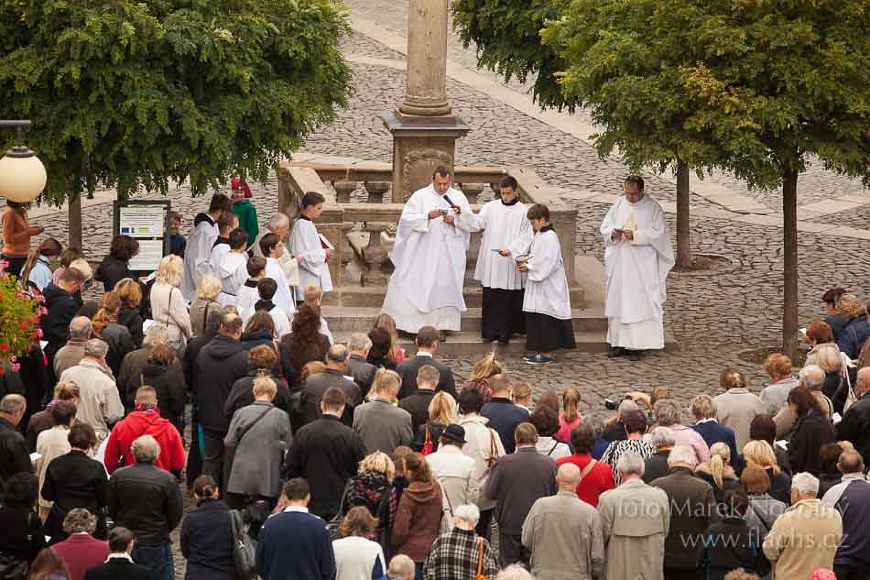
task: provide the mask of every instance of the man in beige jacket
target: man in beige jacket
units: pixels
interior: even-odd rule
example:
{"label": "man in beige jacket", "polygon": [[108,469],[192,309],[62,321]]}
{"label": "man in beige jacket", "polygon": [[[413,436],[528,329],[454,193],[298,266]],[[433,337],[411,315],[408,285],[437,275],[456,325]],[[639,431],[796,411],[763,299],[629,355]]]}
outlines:
{"label": "man in beige jacket", "polygon": [[763,551],[774,567],[773,577],[787,579],[809,578],[816,568],[831,568],[838,547],[842,539],[842,519],[840,513],[828,506],[824,506],[818,498],[819,480],[810,474],[803,472],[795,475],[792,480],[791,497],[791,505],[782,516],[777,519],[763,543]]}

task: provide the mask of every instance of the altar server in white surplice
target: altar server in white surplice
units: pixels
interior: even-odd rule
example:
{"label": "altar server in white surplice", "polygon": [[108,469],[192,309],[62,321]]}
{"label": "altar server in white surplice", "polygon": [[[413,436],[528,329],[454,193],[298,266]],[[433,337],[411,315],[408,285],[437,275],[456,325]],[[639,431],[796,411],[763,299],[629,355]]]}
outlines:
{"label": "altar server in white surplice", "polygon": [[451,174],[445,167],[438,167],[433,175],[433,183],[415,192],[406,202],[399,223],[391,258],[395,268],[389,282],[382,311],[394,317],[398,329],[415,334],[424,326],[431,326],[444,331],[459,331],[461,312],[466,310],[463,293],[466,253],[469,246],[469,233],[473,227],[473,218],[468,200],[461,191],[451,188]]}
{"label": "altar server in white surplice", "polygon": [[277,235],[270,233],[261,238],[259,243],[263,254],[266,258],[265,277],[273,279],[277,285],[277,291],[273,299],[274,304],[280,307],[288,317],[291,317],[295,311],[295,303],[291,293],[289,284],[279,261],[280,256],[287,251],[283,244],[279,239]]}
{"label": "altar server in white surplice", "polygon": [[246,266],[248,258],[246,251],[247,245],[247,234],[244,230],[237,228],[230,232],[228,237],[229,243],[229,252],[221,258],[218,272],[222,285],[222,291],[217,300],[224,306],[237,304],[239,290],[248,277]]}
{"label": "altar server in white surplice", "polygon": [[550,222],[550,212],[546,205],[536,204],[527,211],[527,216],[535,233],[527,258],[517,262],[517,269],[528,275],[523,305],[527,335],[527,349],[531,354],[523,357],[528,364],[543,364],[555,361],[549,354],[558,349],[572,349],[576,347],[573,326],[568,283],[561,251],[560,241]]}
{"label": "altar server in white surplice", "polygon": [[315,220],[322,214],[325,199],[320,193],[310,192],[303,195],[301,214],[294,224],[290,236],[290,251],[298,263],[298,270],[299,282],[296,288],[296,297],[299,302],[304,301],[304,291],[307,286],[312,285],[316,286],[324,292],[331,291],[333,287],[328,261],[335,251],[331,247],[326,247],[314,224]]}
{"label": "altar server in white surplice", "polygon": [[485,204],[476,217],[476,227],[484,230],[475,269],[474,278],[482,283],[481,337],[488,342],[497,340],[502,344],[507,344],[512,334],[526,334],[522,307],[526,275],[517,270],[515,258],[528,253],[533,235],[533,231],[527,216],[528,207],[519,201],[516,179],[511,176],[505,176],[500,183],[500,197]]}
{"label": "altar server in white surplice", "polygon": [[628,355],[635,360],[641,357],[644,350],[664,348],[663,307],[666,297],[666,278],[675,261],[665,215],[659,203],[644,193],[643,178],[632,176],[624,182],[624,195],[617,200],[605,217],[600,229],[605,243],[606,305],[605,313],[609,322],[607,340],[611,347],[610,356]]}
{"label": "altar server in white surplice", "polygon": [[181,285],[181,291],[186,301],[191,302],[196,298],[196,289],[202,276],[212,271],[209,261],[214,244],[219,236],[218,220],[226,213],[231,211],[231,203],[230,198],[221,194],[215,194],[212,198],[207,213],[199,213],[194,220],[194,231],[187,240],[184,256],[184,272]]}
{"label": "altar server in white surplice", "polygon": [[254,305],[259,299],[258,283],[264,279],[267,259],[261,256],[255,256],[248,259],[245,268],[247,278],[238,291],[236,306],[239,315],[244,321],[248,318],[253,311]]}

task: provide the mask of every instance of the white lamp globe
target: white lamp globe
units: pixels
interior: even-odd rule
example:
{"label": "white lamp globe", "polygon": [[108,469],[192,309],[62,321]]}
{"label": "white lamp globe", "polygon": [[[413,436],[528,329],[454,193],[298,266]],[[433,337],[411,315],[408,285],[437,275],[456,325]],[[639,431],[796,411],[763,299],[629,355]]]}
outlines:
{"label": "white lamp globe", "polygon": [[41,194],[45,187],[47,180],[47,173],[44,165],[34,153],[26,147],[17,146],[7,152],[7,153],[0,161],[0,195],[11,201],[22,203],[30,202]]}

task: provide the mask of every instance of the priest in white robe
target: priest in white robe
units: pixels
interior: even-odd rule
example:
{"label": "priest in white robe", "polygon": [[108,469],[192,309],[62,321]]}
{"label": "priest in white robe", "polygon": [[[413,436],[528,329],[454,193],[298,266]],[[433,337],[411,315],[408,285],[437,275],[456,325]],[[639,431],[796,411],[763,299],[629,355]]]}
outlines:
{"label": "priest in white robe", "polygon": [[279,259],[286,251],[283,243],[279,240],[277,235],[269,233],[260,240],[260,246],[263,253],[266,258],[265,277],[273,279],[277,284],[277,291],[273,299],[274,303],[278,306],[287,314],[288,318],[292,316],[295,311],[295,303],[291,292],[290,287],[283,270],[280,265]]}
{"label": "priest in white robe", "polygon": [[305,288],[311,285],[318,287],[323,292],[331,291],[333,287],[328,261],[335,251],[332,247],[326,247],[313,222],[322,215],[325,199],[320,193],[310,192],[303,195],[301,214],[294,224],[290,236],[290,253],[296,259],[298,266],[298,283],[296,287],[296,297],[298,301],[305,301]]}
{"label": "priest in white robe", "polygon": [[461,313],[466,310],[463,294],[466,254],[469,244],[469,233],[473,228],[471,207],[462,191],[451,188],[451,174],[446,168],[440,167],[434,172],[432,184],[415,192],[406,202],[399,222],[395,243],[390,257],[395,269],[389,281],[382,311],[389,314],[395,319],[397,328],[415,335],[421,327],[429,325],[443,331],[456,331],[460,329]]}
{"label": "priest in white robe", "polygon": [[533,233],[527,214],[528,207],[519,201],[517,181],[511,176],[505,176],[500,184],[500,197],[485,204],[475,218],[475,226],[483,231],[474,277],[482,286],[481,336],[486,343],[497,340],[502,344],[507,344],[512,334],[525,334],[523,307],[524,288],[526,283],[526,275],[517,269],[515,258],[528,253]]}
{"label": "priest in white robe", "polygon": [[247,232],[236,227],[229,235],[229,251],[222,258],[219,264],[218,274],[221,280],[222,290],[218,299],[222,306],[237,305],[238,293],[240,288],[248,278],[246,265],[248,258],[246,251],[247,247]]}
{"label": "priest in white robe", "polygon": [[552,352],[561,349],[572,349],[576,347],[568,282],[563,260],[560,241],[550,222],[549,209],[545,205],[535,204],[528,211],[527,216],[535,233],[528,255],[518,257],[517,269],[528,276],[523,305],[527,334],[527,350],[533,353],[524,357],[525,362],[535,365],[553,362]]}
{"label": "priest in white robe", "polygon": [[611,347],[610,356],[628,355],[636,360],[647,350],[664,348],[663,306],[666,299],[666,278],[675,261],[665,215],[659,203],[644,193],[643,178],[630,176],[624,183],[624,195],[618,199],[605,216],[600,231],[605,243],[606,305],[605,314],[609,322],[607,340]]}
{"label": "priest in white robe", "polygon": [[209,261],[213,246],[219,235],[218,221],[224,213],[232,211],[230,198],[221,194],[215,194],[212,198],[207,212],[198,214],[194,221],[194,230],[187,241],[184,257],[184,271],[181,286],[182,294],[187,302],[192,302],[196,297],[196,289],[202,276],[207,273],[212,272]]}

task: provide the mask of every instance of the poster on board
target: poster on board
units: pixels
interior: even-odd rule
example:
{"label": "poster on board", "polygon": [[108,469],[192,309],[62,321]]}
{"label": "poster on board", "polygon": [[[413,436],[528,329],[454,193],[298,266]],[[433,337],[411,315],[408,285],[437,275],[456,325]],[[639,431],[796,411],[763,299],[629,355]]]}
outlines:
{"label": "poster on board", "polygon": [[132,271],[143,273],[150,273],[156,270],[162,257],[169,253],[170,236],[169,231],[169,216],[171,204],[170,200],[129,200],[125,201],[115,201],[113,205],[113,230],[116,235],[127,235],[139,241],[139,253],[129,261],[129,267]]}

